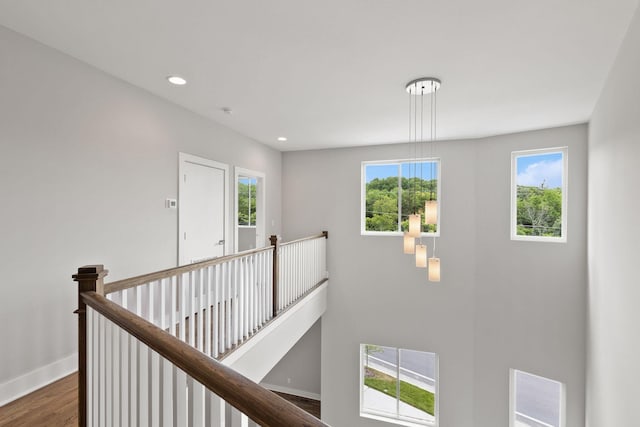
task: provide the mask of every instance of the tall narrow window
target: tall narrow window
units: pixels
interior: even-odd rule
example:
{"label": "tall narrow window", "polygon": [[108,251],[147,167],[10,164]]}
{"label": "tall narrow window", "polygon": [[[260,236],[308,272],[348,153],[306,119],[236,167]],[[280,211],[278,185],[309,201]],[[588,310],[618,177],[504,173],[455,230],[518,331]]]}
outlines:
{"label": "tall narrow window", "polygon": [[256,178],[244,177],[238,177],[238,208],[237,217],[239,226],[252,227],[256,227]]}
{"label": "tall narrow window", "polygon": [[511,240],[530,240],[560,242],[566,242],[567,194],[567,147],[548,149],[512,152]]}
{"label": "tall narrow window", "polygon": [[361,416],[407,426],[437,426],[437,355],[433,353],[366,344],[361,344],[361,367],[360,412]]}
{"label": "tall narrow window", "polygon": [[563,383],[517,370],[511,369],[511,403],[510,427],[564,427],[565,395],[565,389]]}
{"label": "tall narrow window", "polygon": [[425,222],[424,210],[426,201],[438,201],[440,197],[440,159],[420,159],[416,161],[409,160],[370,162],[362,162],[362,200],[361,233],[367,235],[399,235],[408,230],[409,215],[416,213],[421,215],[423,233],[439,235],[439,214],[436,224],[429,224]]}

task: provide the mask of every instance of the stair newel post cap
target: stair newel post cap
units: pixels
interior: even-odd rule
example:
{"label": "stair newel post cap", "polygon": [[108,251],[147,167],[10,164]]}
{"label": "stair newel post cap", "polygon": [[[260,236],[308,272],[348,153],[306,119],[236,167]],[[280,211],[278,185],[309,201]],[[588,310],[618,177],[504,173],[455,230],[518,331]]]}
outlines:
{"label": "stair newel post cap", "polygon": [[279,239],[279,236],[277,235],[271,235],[270,238],[270,242],[272,246],[275,246],[277,243]]}
{"label": "stair newel post cap", "polygon": [[324,230],[326,231],[322,231],[322,235],[326,238],[324,239],[328,239],[328,231]]}
{"label": "stair newel post cap", "polygon": [[77,273],[72,276],[74,281],[79,283],[79,292],[94,291],[102,295],[104,294],[103,289],[103,280],[108,274],[108,270],[104,269],[104,265],[88,265],[79,268]]}

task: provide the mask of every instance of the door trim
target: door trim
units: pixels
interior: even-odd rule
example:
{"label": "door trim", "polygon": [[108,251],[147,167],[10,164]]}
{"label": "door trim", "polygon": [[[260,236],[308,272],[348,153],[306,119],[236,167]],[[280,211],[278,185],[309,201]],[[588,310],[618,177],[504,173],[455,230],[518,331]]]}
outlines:
{"label": "door trim", "polygon": [[224,226],[223,225],[225,239],[224,248],[224,255],[229,254],[232,247],[230,240],[232,234],[230,229],[229,198],[229,165],[223,163],[208,159],[186,153],[179,152],[178,179],[178,255],[177,259],[178,265],[183,265],[182,259],[184,248],[183,239],[180,237],[184,234],[185,226],[183,216],[180,214],[184,181],[184,164],[190,163],[223,170],[224,174],[224,182],[223,186],[224,192],[223,198]]}

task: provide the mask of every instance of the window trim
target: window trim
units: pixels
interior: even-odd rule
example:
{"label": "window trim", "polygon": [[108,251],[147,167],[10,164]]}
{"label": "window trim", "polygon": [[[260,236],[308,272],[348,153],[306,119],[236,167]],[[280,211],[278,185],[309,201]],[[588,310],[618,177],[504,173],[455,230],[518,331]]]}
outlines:
{"label": "window trim", "polygon": [[[511,180],[510,209],[511,213],[510,222],[510,239],[513,241],[531,241],[540,242],[563,243],[567,243],[567,219],[568,197],[568,146],[556,147],[538,149],[511,151]],[[517,159],[520,157],[525,157],[543,154],[553,154],[561,152],[563,165],[562,178],[561,237],[543,236],[525,236],[517,234]]]}
{"label": "window trim", "polygon": [[[400,415],[399,413],[394,417],[387,413],[382,411],[378,412],[374,410],[363,411],[364,395],[364,369],[366,356],[365,349],[368,344],[361,343],[359,346],[359,414],[361,417],[373,419],[389,423],[411,427],[438,427],[439,423],[439,411],[440,407],[439,396],[439,354],[432,352],[428,352],[420,350],[412,350],[421,352],[434,354],[435,358],[435,365],[434,369],[435,375],[434,418],[433,422],[426,421],[420,422],[414,419]],[[398,352],[398,358],[401,350],[410,350],[404,348],[379,345],[382,347],[393,348]]]}
{"label": "window trim", "polygon": [[516,372],[520,372],[525,374],[543,379],[548,381],[552,381],[560,384],[559,420],[559,427],[566,427],[566,384],[560,381],[550,378],[545,377],[526,371],[513,368],[509,368],[509,427],[517,427],[516,422]]}
{"label": "window trim", "polygon": [[[435,233],[429,232],[424,232],[420,235],[424,237],[440,237],[441,229],[441,209],[442,205],[441,198],[441,191],[442,185],[441,178],[442,162],[440,157],[432,156],[434,157],[425,157],[414,159],[403,159],[385,160],[361,161],[361,201],[360,224],[360,234],[363,236],[402,236],[405,234],[401,231],[374,231],[366,230],[366,165],[391,165],[397,163],[399,168],[398,177],[402,179],[402,170],[401,165],[404,163],[416,163],[436,161],[437,165],[437,186],[436,195],[438,203],[438,210],[437,215],[438,221]],[[398,210],[401,218],[401,200],[399,197],[398,202]]]}

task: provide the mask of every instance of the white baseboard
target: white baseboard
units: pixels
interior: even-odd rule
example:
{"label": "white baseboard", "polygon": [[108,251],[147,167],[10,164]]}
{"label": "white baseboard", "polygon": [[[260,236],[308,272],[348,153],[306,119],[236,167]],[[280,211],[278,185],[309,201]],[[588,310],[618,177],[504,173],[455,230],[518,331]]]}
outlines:
{"label": "white baseboard", "polygon": [[42,367],[36,369],[28,373],[0,384],[0,407],[49,384],[70,374],[77,370],[78,357],[76,352],[74,354]]}
{"label": "white baseboard", "polygon": [[305,391],[291,388],[282,386],[264,383],[260,383],[261,386],[271,391],[283,393],[315,400],[320,401],[322,396],[319,394]]}

